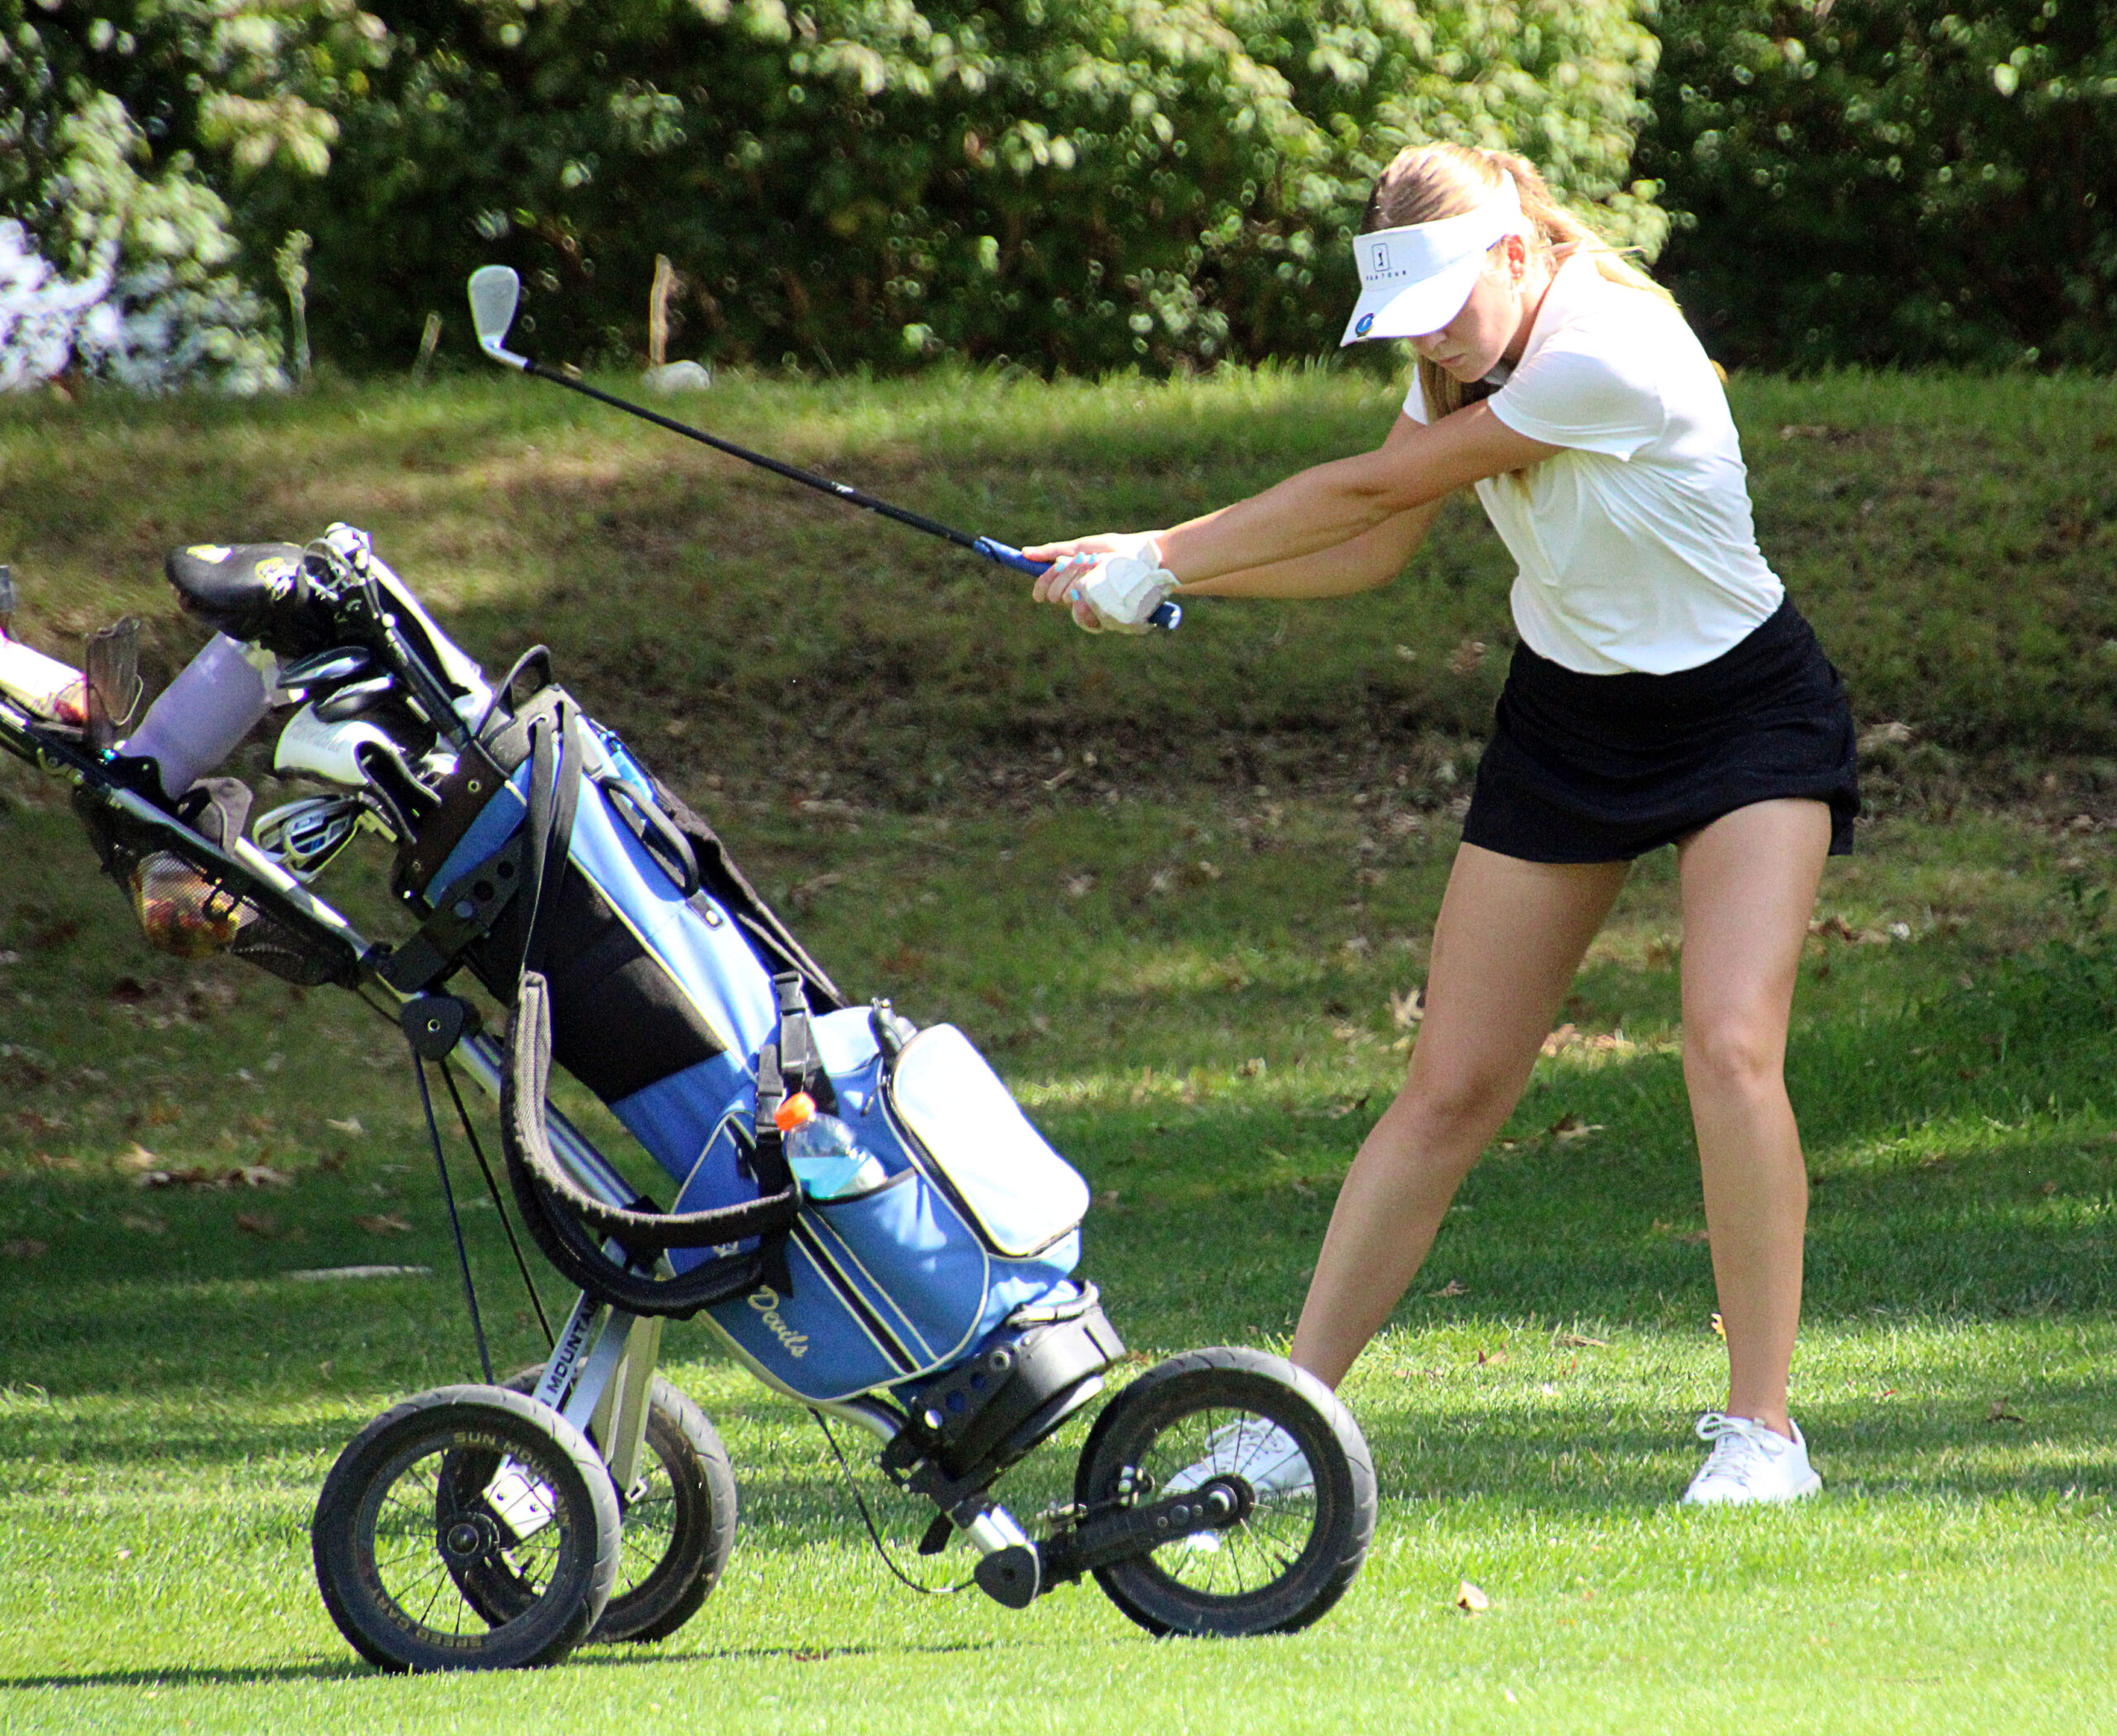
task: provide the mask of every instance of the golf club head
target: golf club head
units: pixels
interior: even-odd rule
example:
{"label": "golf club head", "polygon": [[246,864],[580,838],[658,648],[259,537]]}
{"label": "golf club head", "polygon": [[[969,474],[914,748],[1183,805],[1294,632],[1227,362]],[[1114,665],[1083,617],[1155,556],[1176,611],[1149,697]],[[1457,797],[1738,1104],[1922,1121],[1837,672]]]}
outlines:
{"label": "golf club head", "polygon": [[370,777],[361,763],[357,750],[364,745],[397,752],[389,736],[374,725],[357,719],[331,723],[320,718],[313,704],[304,705],[283,728],[274,754],[274,771],[280,776],[305,776],[351,789],[366,788]]}
{"label": "golf club head", "polygon": [[514,321],[519,299],[519,279],[514,269],[500,265],[485,265],[471,273],[467,287],[473,324],[480,348],[492,360],[518,368],[526,367],[528,358],[507,350],[504,343]]}
{"label": "golf club head", "polygon": [[253,839],[259,849],[304,882],[326,867],[351,839],[367,808],[356,795],[303,798],[276,808],[260,818],[253,825]]}

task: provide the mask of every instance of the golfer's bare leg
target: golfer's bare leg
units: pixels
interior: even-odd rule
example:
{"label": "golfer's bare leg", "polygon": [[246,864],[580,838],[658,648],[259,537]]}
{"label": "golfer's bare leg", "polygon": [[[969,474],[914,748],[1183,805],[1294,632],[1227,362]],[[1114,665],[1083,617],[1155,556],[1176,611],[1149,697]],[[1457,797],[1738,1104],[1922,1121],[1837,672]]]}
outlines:
{"label": "golfer's bare leg", "polygon": [[1683,910],[1683,1059],[1699,1148],[1714,1273],[1731,1365],[1728,1413],[1755,1418],[1786,1434],[1788,1380],[1800,1309],[1808,1184],[1798,1129],[1784,1083],[1783,1068],[1792,992],[1829,841],[1831,812],[1821,801],[1780,799],[1741,809],[1697,833],[1679,850]]}
{"label": "golfer's bare leg", "polygon": [[1457,1187],[1517,1102],[1557,1008],[1624,879],[1627,864],[1553,865],[1526,863],[1466,844],[1460,849],[1436,925],[1425,1006],[1405,1087],[1367,1136],[1342,1185],[1293,1341],[1293,1361],[1334,1386],[1389,1313],[1424,1260]]}

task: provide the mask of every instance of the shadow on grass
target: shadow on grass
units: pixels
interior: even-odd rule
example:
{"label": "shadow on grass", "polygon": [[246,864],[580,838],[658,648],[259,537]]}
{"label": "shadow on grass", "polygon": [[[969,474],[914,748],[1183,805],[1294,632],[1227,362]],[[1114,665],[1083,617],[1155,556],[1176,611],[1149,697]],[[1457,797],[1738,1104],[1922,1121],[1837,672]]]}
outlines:
{"label": "shadow on grass", "polygon": [[165,1669],[146,1667],[0,1676],[0,1692],[97,1688],[173,1688],[254,1686],[272,1683],[348,1680],[381,1674],[369,1666],[316,1664],[251,1667],[179,1667]]}
{"label": "shadow on grass", "polygon": [[[0,1692],[105,1688],[155,1688],[244,1686],[299,1681],[352,1681],[393,1678],[399,1674],[363,1663],[318,1664],[246,1667],[184,1667],[161,1669],[146,1667],[0,1676]],[[595,1648],[570,1654],[565,1667],[576,1669],[638,1668],[666,1664],[705,1662],[812,1662],[889,1656],[937,1657],[1001,1650],[1003,1642],[996,1640],[845,1645],[810,1648],[790,1646],[716,1647],[691,1649]]]}

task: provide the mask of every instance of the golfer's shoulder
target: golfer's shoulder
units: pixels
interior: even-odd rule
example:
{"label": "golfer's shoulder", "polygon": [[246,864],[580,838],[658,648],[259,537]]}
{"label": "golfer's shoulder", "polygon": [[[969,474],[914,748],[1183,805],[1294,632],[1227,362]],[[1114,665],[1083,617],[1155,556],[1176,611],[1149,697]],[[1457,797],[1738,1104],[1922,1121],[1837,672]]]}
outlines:
{"label": "golfer's shoulder", "polygon": [[1648,388],[1670,373],[1704,361],[1703,352],[1683,314],[1672,303],[1646,289],[1605,279],[1588,259],[1570,263],[1555,284],[1527,364],[1582,383],[1600,378],[1618,384]]}
{"label": "golfer's shoulder", "polygon": [[1560,299],[1540,322],[1536,340],[1510,384],[1512,404],[1556,425],[1577,419],[1592,426],[1627,426],[1650,436],[1697,414],[1703,400],[1720,399],[1719,377],[1680,308],[1649,290],[1603,279],[1584,260],[1562,275]]}

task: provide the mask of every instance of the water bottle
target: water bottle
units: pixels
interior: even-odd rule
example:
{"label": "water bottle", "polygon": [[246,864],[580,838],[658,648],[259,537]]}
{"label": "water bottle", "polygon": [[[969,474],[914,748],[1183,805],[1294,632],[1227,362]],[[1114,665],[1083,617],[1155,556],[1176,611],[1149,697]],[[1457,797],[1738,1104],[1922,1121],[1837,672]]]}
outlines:
{"label": "water bottle", "polygon": [[217,634],[152,705],[137,732],[119,750],[157,761],[164,791],[173,799],[225,759],[266,711],[277,669],[270,677],[257,666],[270,654],[247,653],[243,645],[223,634]]}
{"label": "water bottle", "polygon": [[825,1200],[867,1190],[886,1179],[881,1161],[860,1146],[853,1128],[836,1117],[820,1112],[812,1098],[804,1091],[788,1097],[774,1113],[774,1121],[782,1135],[784,1152],[791,1171],[810,1199]]}

